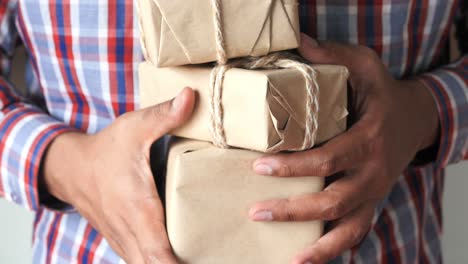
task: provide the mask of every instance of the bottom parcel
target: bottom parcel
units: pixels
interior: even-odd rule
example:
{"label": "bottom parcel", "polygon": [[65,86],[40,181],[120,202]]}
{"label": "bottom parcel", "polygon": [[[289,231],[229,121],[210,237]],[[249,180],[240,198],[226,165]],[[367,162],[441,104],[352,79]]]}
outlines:
{"label": "bottom parcel", "polygon": [[318,239],[322,233],[323,223],[319,221],[301,222],[254,222],[248,218],[249,208],[256,202],[268,199],[280,198],[317,192],[323,189],[323,178],[313,177],[281,178],[255,175],[252,168],[253,161],[265,154],[241,149],[220,149],[207,142],[181,139],[176,139],[170,146],[167,168],[166,197],[167,231],[174,252],[181,263],[200,264],[230,263],[256,264],[260,263],[279,264],[288,263],[294,255]]}

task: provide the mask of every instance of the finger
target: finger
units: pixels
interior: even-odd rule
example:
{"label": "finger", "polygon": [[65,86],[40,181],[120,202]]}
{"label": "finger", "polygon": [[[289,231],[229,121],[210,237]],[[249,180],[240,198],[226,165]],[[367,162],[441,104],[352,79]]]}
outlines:
{"label": "finger", "polygon": [[[145,263],[143,254],[138,246],[136,238],[133,234],[129,229],[127,224],[122,219],[118,219],[119,223],[116,227],[112,227],[113,232],[106,238],[112,248],[116,247],[121,249],[121,252],[116,252],[128,263]],[[113,220],[114,224],[115,226],[115,220]]]}
{"label": "finger", "polygon": [[338,219],[357,208],[367,200],[367,195],[364,195],[362,191],[367,189],[365,178],[357,174],[355,175],[346,175],[330,185],[324,191],[309,194],[292,197],[285,199],[274,199],[260,202],[253,205],[249,211],[249,217],[255,221],[298,221],[325,220],[329,221]]}
{"label": "finger", "polygon": [[164,263],[173,264],[177,263],[176,259],[173,254],[166,231],[164,213],[162,205],[156,193],[154,196],[145,198],[145,200],[139,201],[133,213],[134,217],[131,223],[130,228],[136,238],[138,246],[146,263]]}
{"label": "finger", "polygon": [[322,263],[326,263],[332,260],[347,250],[352,248],[360,243],[370,229],[372,218],[374,211],[374,207],[372,204],[368,204],[354,211],[341,220],[327,233],[315,243],[293,258],[291,264]]}
{"label": "finger", "polygon": [[109,216],[107,211],[103,211],[96,213],[91,213],[85,210],[79,210],[81,215],[83,215],[93,227],[101,233],[114,251],[128,263],[143,263],[142,257],[133,235],[128,228],[124,221],[116,215]]}
{"label": "finger", "polygon": [[348,60],[349,55],[353,55],[349,53],[350,46],[346,46],[331,42],[323,41],[319,42],[307,35],[302,33],[301,36],[301,43],[298,49],[299,53],[306,59],[310,61],[315,64],[338,64],[346,66],[350,65],[344,65]]}
{"label": "finger", "polygon": [[137,126],[142,128],[141,135],[152,142],[153,141],[168,133],[178,127],[184,124],[190,117],[194,108],[195,98],[195,94],[193,90],[187,87],[182,90],[177,97],[172,100],[140,110],[131,114]]}
{"label": "finger", "polygon": [[[125,246],[124,240],[126,243],[127,239],[122,239],[123,232],[118,232],[118,229],[114,227],[116,221],[119,221],[119,219],[113,218],[112,221],[112,225],[109,221],[107,225],[104,223],[100,225],[93,224],[93,222],[89,221],[93,227],[96,227],[100,234],[102,234],[106,241],[110,246],[117,254],[119,256],[124,259],[128,262],[130,261],[130,255],[139,253],[139,249],[136,247],[130,248]],[[127,234],[127,238],[131,239],[130,234]],[[101,215],[101,219],[105,219],[105,216]]]}
{"label": "finger", "polygon": [[103,234],[103,235],[105,238],[105,240],[118,256],[127,262],[130,263],[130,260],[128,256],[131,255],[125,251],[124,247],[120,242],[108,235],[107,236]]}
{"label": "finger", "polygon": [[311,176],[324,177],[333,175],[339,172],[356,168],[364,162],[370,154],[370,145],[364,136],[365,126],[363,122],[354,126],[348,131],[331,140],[322,146],[308,151],[292,153],[286,153],[263,157],[256,160],[253,165],[254,170],[257,174],[264,175],[286,177],[292,177]]}
{"label": "finger", "polygon": [[306,59],[315,64],[329,64],[346,66],[350,71],[350,80],[352,80],[355,75],[360,76],[363,74],[365,75],[376,71],[381,64],[380,60],[375,51],[365,46],[351,45],[345,45],[334,42],[324,41],[318,42],[305,34],[301,34],[301,44],[298,49],[300,54]]}

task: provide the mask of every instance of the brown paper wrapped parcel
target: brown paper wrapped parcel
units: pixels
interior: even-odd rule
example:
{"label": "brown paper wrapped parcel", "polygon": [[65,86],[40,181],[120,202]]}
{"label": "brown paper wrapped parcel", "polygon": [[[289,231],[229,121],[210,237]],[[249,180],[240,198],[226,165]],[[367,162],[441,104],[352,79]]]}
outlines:
{"label": "brown paper wrapped parcel", "polygon": [[[176,66],[190,64],[196,64],[215,61],[217,57],[215,23],[212,0],[138,0],[142,45],[147,60],[159,67]],[[297,0],[221,0],[221,26],[226,54],[228,58],[265,55],[271,52],[297,48],[299,44],[299,25]]]}
{"label": "brown paper wrapped parcel", "polygon": [[[224,115],[223,123],[227,144],[235,147],[263,152],[274,152],[300,149],[304,141],[304,132],[307,100],[304,77],[298,70],[290,69],[264,70],[248,70],[234,68],[226,72],[223,85],[222,103]],[[173,132],[176,136],[206,141],[211,141],[210,124],[209,81],[212,68],[202,66],[158,68],[147,62],[140,64],[139,73],[141,107],[146,107],[166,101],[176,96],[183,88],[188,86],[194,88],[198,93],[197,101],[194,112],[188,123]],[[320,89],[317,138],[315,143],[320,143],[326,141],[344,131],[346,127],[347,105],[347,84],[348,70],[343,66],[319,65],[314,67]]]}
{"label": "brown paper wrapped parcel", "polygon": [[322,221],[264,223],[251,221],[248,217],[249,208],[256,202],[268,199],[285,198],[295,195],[307,194],[320,191],[323,187],[323,178],[315,177],[282,178],[255,175],[252,168],[253,161],[265,154],[246,150],[217,148],[207,142],[179,139],[170,148],[167,166],[166,203],[167,230],[171,244],[176,255],[182,263],[193,264],[256,264],[260,263],[279,264],[287,263],[300,251],[317,240],[322,233],[323,225]]}

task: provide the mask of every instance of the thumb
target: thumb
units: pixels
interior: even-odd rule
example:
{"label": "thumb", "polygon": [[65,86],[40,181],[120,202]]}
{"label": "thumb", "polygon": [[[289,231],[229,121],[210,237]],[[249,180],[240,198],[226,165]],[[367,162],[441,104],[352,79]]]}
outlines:
{"label": "thumb", "polygon": [[195,100],[195,92],[190,88],[186,87],[172,100],[137,111],[135,114],[140,116],[137,119],[143,130],[141,134],[146,140],[150,140],[152,142],[184,124],[191,116],[193,111]]}
{"label": "thumb", "polygon": [[346,48],[342,45],[335,43],[324,41],[319,43],[318,41],[303,33],[301,35],[301,44],[298,50],[301,55],[310,62],[314,64],[325,64],[349,66],[345,64],[348,60],[349,54]]}

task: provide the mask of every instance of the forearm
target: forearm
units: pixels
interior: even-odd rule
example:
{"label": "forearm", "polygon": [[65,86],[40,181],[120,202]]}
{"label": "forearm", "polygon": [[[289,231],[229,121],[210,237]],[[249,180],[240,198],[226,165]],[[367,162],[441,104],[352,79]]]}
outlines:
{"label": "forearm", "polygon": [[89,174],[89,165],[86,160],[85,148],[87,144],[87,140],[90,136],[80,132],[72,131],[73,132],[64,133],[58,136],[51,142],[44,155],[41,166],[41,173],[39,176],[39,194],[41,203],[49,207],[62,210],[67,208],[67,204],[72,204],[72,200],[69,198],[73,196],[73,189],[66,183],[72,181],[69,179],[80,177]]}
{"label": "forearm", "polygon": [[440,132],[440,125],[436,103],[428,88],[424,84],[424,83],[418,80],[407,80],[410,89],[406,89],[408,94],[408,100],[406,103],[409,105],[409,109],[413,109],[410,114],[412,114],[415,125],[415,134],[419,135],[420,143],[418,150],[421,151],[429,148],[437,143]]}

